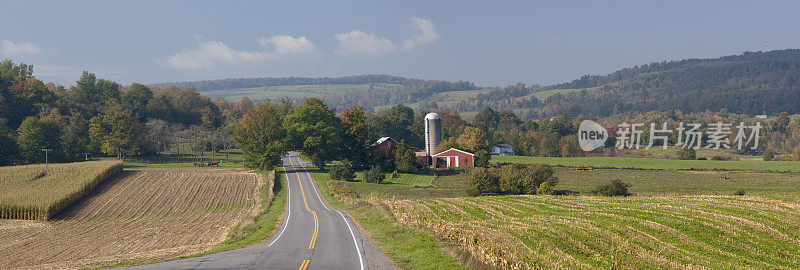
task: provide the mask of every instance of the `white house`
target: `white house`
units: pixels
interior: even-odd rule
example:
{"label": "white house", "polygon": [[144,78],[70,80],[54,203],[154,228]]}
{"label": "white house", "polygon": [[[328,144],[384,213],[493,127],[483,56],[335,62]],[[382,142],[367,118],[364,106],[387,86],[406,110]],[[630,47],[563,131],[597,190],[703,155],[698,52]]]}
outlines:
{"label": "white house", "polygon": [[507,144],[497,144],[492,146],[490,154],[495,155],[514,156],[515,154],[513,150],[513,147]]}

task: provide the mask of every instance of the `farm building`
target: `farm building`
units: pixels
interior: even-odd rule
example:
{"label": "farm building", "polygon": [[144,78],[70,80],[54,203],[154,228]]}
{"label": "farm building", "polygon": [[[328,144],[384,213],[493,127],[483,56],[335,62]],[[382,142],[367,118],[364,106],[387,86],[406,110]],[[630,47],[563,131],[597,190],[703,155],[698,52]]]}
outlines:
{"label": "farm building", "polygon": [[382,137],[370,146],[386,154],[389,154],[393,145],[400,143],[390,137]]}
{"label": "farm building", "polygon": [[[390,137],[382,137],[372,144],[371,147],[386,154],[390,154],[391,151],[394,145],[399,144],[399,142]],[[423,151],[423,150],[414,147],[410,147],[415,153]]]}
{"label": "farm building", "polygon": [[434,168],[443,167],[474,167],[474,154],[462,150],[451,148],[451,149],[444,151],[432,156],[432,164]]}
{"label": "farm building", "polygon": [[507,144],[496,144],[492,146],[490,154],[493,155],[514,156],[515,154],[513,150],[513,147]]}

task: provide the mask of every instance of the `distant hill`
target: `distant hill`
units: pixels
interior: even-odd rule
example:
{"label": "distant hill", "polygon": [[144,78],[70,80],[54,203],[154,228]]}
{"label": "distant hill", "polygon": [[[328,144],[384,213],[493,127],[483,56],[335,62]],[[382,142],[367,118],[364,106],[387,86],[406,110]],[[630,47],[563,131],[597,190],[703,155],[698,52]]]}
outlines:
{"label": "distant hill", "polygon": [[275,100],[285,97],[299,101],[309,97],[318,97],[323,99],[331,106],[341,108],[357,105],[362,105],[369,109],[402,103],[409,104],[421,102],[431,97],[441,93],[476,90],[480,89],[470,82],[453,82],[434,80],[425,80],[378,74],[341,77],[275,77],[227,79],[153,84],[149,86],[161,88],[165,87],[194,88],[204,95],[236,100],[246,97],[253,99],[270,99]]}
{"label": "distant hill", "polygon": [[171,86],[175,86],[181,88],[193,88],[201,92],[216,90],[225,90],[277,86],[300,85],[359,85],[375,83],[408,85],[420,80],[388,75],[383,75],[372,74],[368,75],[361,75],[341,77],[271,77],[249,78],[232,78],[213,80],[192,81],[160,83],[149,85],[161,88]]}
{"label": "distant hill", "polygon": [[604,116],[620,112],[638,112],[680,110],[684,112],[717,111],[725,108],[730,112],[746,114],[765,114],[774,115],[781,112],[800,113],[800,49],[790,49],[765,52],[746,52],[742,54],[711,59],[692,59],[655,63],[623,69],[607,75],[587,75],[571,82],[539,88],[512,86],[467,99],[454,105],[455,110],[464,111],[476,110],[483,106],[489,106],[527,111],[533,116],[544,117],[562,113]]}
{"label": "distant hill", "polygon": [[627,68],[605,75],[587,75],[570,82],[547,86],[515,84],[500,88],[476,87],[472,82],[453,82],[407,78],[388,75],[364,75],[341,77],[301,77],[229,79],[153,84],[157,87],[175,86],[183,88],[193,87],[205,95],[237,100],[245,96],[256,99],[289,97],[298,101],[308,97],[320,97],[333,107],[340,108],[361,104],[369,109],[378,109],[401,103],[407,104],[417,109],[447,108],[468,116],[486,107],[513,110],[524,118],[536,117],[540,118],[564,113],[605,116],[617,113],[680,110],[686,113],[726,109],[732,113],[774,115],[781,112],[800,113],[800,48],[765,52],[746,52],[742,54],[711,59],[691,59],[655,63]]}

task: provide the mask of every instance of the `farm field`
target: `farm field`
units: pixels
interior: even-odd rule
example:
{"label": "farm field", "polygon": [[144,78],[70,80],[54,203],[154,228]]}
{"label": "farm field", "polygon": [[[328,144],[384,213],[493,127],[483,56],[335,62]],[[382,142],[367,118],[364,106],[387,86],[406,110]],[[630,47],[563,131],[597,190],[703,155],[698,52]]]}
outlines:
{"label": "farm field", "polygon": [[0,217],[5,218],[30,219],[46,220],[54,216],[63,209],[81,198],[99,183],[121,171],[121,162],[111,160],[107,161],[98,161],[74,163],[51,164],[47,166],[48,173],[44,174],[45,164],[0,167]]}
{"label": "farm field", "polygon": [[577,196],[500,196],[411,200],[389,200],[387,204],[399,222],[425,230],[454,243],[483,262],[510,269],[559,268],[577,269],[618,268],[702,268],[725,269],[747,268],[756,269],[797,269],[800,265],[800,205],[794,202],[775,201],[752,197],[702,196],[639,197],[617,198]]}
{"label": "farm field", "polygon": [[613,179],[619,179],[632,185],[630,189],[632,194],[646,196],[683,195],[731,195],[738,191],[743,191],[748,195],[779,197],[795,196],[800,194],[800,173],[785,173],[742,171],[693,171],[671,170],[636,170],[614,169],[596,169],[592,171],[578,171],[568,168],[555,168],[555,175],[559,178],[559,182],[554,189],[565,191],[569,194],[585,195],[590,194],[592,189],[598,185]]}
{"label": "farm field", "polygon": [[261,203],[260,194],[265,181],[261,176],[241,170],[198,168],[179,169],[153,169],[127,170],[119,178],[108,181],[92,194],[50,221],[0,220],[0,264],[5,268],[79,268],[96,267],[126,261],[153,261],[188,255],[211,250],[227,239],[230,231],[240,220],[257,212]]}
{"label": "farm field", "polygon": [[789,172],[800,172],[800,161],[761,161],[757,160],[735,161],[693,160],[659,159],[618,157],[543,157],[521,156],[491,156],[491,163],[520,163],[525,164],[538,163],[556,166],[576,167],[581,166],[591,166],[597,168],[613,168],[636,169],[665,170],[737,170],[760,171]]}

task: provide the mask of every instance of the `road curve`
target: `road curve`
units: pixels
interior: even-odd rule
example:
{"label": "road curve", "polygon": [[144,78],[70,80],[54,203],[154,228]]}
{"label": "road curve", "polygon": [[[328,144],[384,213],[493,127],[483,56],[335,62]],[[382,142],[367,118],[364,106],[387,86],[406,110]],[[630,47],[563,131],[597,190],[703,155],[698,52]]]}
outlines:
{"label": "road curve", "polygon": [[331,209],[322,201],[317,188],[310,175],[301,163],[298,155],[293,153],[283,158],[283,167],[287,181],[287,207],[284,219],[277,233],[265,242],[254,246],[203,256],[134,267],[130,269],[332,269],[368,269],[361,235],[348,216],[339,211]]}

